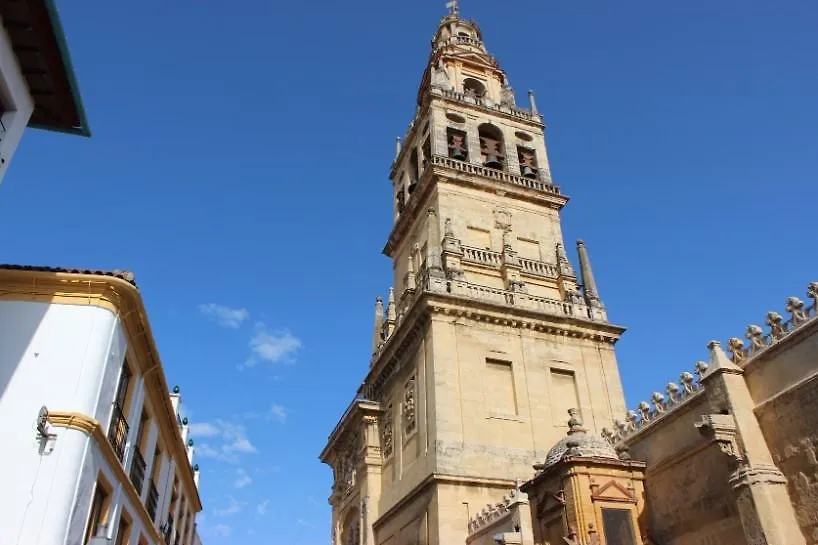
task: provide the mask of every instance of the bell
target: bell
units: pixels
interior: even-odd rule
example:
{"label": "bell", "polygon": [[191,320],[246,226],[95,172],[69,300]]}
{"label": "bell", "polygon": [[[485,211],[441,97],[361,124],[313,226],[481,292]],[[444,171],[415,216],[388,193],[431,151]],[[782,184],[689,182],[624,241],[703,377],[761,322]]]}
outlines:
{"label": "bell", "polygon": [[497,169],[502,169],[502,164],[496,155],[487,155],[486,160],[484,164],[487,167]]}
{"label": "bell", "polygon": [[460,147],[453,147],[450,154],[451,158],[453,158],[459,160],[465,160],[466,158],[466,154],[464,149]]}
{"label": "bell", "polygon": [[534,169],[527,165],[524,165],[522,169],[522,176],[524,177],[531,178],[535,178],[538,176],[537,175]]}

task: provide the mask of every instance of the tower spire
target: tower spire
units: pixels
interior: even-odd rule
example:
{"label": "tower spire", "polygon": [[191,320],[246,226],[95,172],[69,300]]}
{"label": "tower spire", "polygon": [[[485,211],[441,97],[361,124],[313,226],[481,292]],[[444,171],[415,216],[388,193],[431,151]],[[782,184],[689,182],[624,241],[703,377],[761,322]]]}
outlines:
{"label": "tower spire", "polygon": [[600,306],[601,302],[594,277],[587,249],[583,241],[578,239],[577,244],[584,294],[589,305],[594,306]]}
{"label": "tower spire", "polygon": [[373,334],[373,344],[372,351],[373,355],[377,354],[382,342],[382,335],[384,314],[383,301],[382,297],[377,297],[375,307],[374,333]]}

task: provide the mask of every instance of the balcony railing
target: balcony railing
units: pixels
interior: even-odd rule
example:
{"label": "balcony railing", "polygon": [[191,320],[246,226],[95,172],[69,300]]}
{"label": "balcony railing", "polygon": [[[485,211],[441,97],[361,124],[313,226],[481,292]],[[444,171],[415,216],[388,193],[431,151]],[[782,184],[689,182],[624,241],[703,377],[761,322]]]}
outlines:
{"label": "balcony railing", "polygon": [[147,511],[150,516],[151,520],[155,520],[156,515],[156,511],[158,503],[158,491],[153,481],[151,479],[146,502],[146,507]]}
{"label": "balcony railing", "polygon": [[130,470],[130,479],[138,493],[141,493],[143,486],[146,467],[146,463],[139,449],[135,447]]}
{"label": "balcony railing", "polygon": [[464,93],[449,89],[432,88],[431,92],[434,94],[439,94],[448,99],[475,105],[484,109],[491,111],[504,113],[520,119],[537,123],[542,123],[542,119],[538,114],[522,108],[487,102],[485,98],[473,96],[469,96]]}
{"label": "balcony railing", "polygon": [[559,188],[553,184],[508,173],[504,171],[486,167],[442,156],[436,155],[432,157],[432,165],[441,166],[454,169],[467,174],[472,174],[523,187],[557,195],[561,194]]}
{"label": "balcony railing", "polygon": [[115,402],[110,426],[108,434],[108,438],[116,454],[121,462],[124,458],[125,448],[129,430],[129,426],[127,421],[119,404]]}

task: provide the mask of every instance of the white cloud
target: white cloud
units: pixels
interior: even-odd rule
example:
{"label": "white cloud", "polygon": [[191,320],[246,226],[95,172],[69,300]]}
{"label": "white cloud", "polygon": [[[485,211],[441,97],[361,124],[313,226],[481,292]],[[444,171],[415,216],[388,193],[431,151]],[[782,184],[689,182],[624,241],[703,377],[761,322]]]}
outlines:
{"label": "white cloud", "polygon": [[199,423],[199,437],[209,437],[213,442],[203,442],[197,446],[197,455],[206,458],[212,458],[232,463],[238,462],[238,454],[250,454],[258,452],[256,448],[247,437],[245,427],[241,425],[218,419],[210,423]]}
{"label": "white cloud", "polygon": [[252,483],[252,479],[248,473],[242,468],[238,468],[236,472],[236,478],[234,482],[234,488],[243,488],[247,486]]}
{"label": "white cloud", "polygon": [[215,510],[214,513],[217,516],[231,516],[236,514],[242,511],[246,504],[245,502],[240,502],[232,496],[228,496],[228,506],[223,509]]}
{"label": "white cloud", "polygon": [[212,531],[216,535],[222,537],[229,537],[231,529],[230,526],[223,524],[218,524],[213,527]]}
{"label": "white cloud", "polygon": [[238,329],[249,317],[248,309],[242,308],[237,309],[213,303],[208,304],[203,304],[199,306],[200,312],[213,319],[221,326],[232,329]]}
{"label": "white cloud", "polygon": [[220,429],[211,423],[205,422],[200,423],[191,423],[189,426],[189,431],[191,435],[200,438],[217,436],[221,433]]}
{"label": "white cloud", "polygon": [[268,414],[268,418],[279,421],[281,423],[285,423],[288,413],[288,412],[283,406],[276,404],[272,404],[269,410]]}
{"label": "white cloud", "polygon": [[255,333],[250,341],[250,347],[252,351],[252,355],[245,364],[245,366],[252,366],[256,364],[260,361],[265,361],[273,363],[293,361],[291,355],[298,350],[302,345],[301,340],[296,337],[286,330],[269,330],[264,323],[257,323]]}
{"label": "white cloud", "polygon": [[268,500],[264,500],[258,504],[256,509],[258,514],[260,515],[264,515],[267,513],[269,504],[271,502]]}

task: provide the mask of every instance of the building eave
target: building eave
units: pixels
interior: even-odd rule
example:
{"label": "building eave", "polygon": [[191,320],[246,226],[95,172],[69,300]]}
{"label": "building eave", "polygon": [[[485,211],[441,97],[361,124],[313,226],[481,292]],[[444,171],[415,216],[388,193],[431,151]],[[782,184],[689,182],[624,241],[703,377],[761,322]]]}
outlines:
{"label": "building eave", "polygon": [[7,0],[0,8],[0,14],[34,103],[34,110],[28,123],[29,127],[46,130],[89,137],[91,133],[64,32],[54,0]]}

